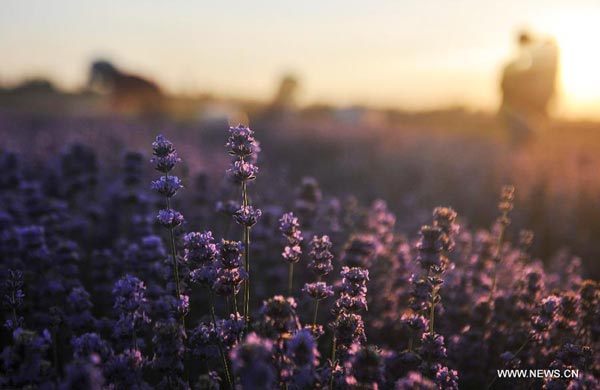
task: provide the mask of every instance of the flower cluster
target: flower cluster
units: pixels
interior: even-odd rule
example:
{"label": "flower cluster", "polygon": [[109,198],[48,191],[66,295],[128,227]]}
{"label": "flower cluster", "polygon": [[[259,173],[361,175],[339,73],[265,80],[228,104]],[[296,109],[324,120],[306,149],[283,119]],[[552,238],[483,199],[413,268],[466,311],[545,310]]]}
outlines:
{"label": "flower cluster", "polygon": [[[456,212],[448,207],[435,207],[430,224],[417,229],[426,211],[419,210],[412,198],[403,196],[393,209],[407,202],[415,214],[397,214],[382,199],[365,206],[356,196],[336,197],[322,190],[315,178],[304,178],[296,191],[288,191],[289,179],[270,176],[251,198],[247,186],[256,176],[259,147],[250,128],[242,126],[231,128],[227,149],[233,158],[229,180],[216,185],[210,172],[197,172],[193,163],[184,172],[192,181],[189,198],[175,197],[183,183],[172,173],[181,161],[172,143],[160,135],[154,142],[152,163],[161,176],[151,184],[157,194],[140,184],[149,181],[141,153],[124,151],[121,168],[107,173],[95,149],[79,145],[68,147],[45,167],[0,151],[0,241],[0,271],[3,327],[0,333],[0,388],[219,389],[285,388],[290,389],[408,389],[505,388],[596,389],[600,375],[600,287],[596,281],[582,279],[582,261],[565,251],[541,260],[531,231],[515,229],[509,224],[515,200],[513,187],[504,188],[499,205],[500,217],[490,229],[458,229]],[[499,378],[496,371],[503,368],[540,369],[579,370],[578,378]],[[302,286],[283,295],[291,279]],[[514,225],[530,220],[515,212]],[[250,204],[252,199],[261,203],[262,212]],[[184,210],[188,224],[177,210]],[[303,239],[313,237],[302,249]]]}
{"label": "flower cluster", "polygon": [[283,215],[279,220],[279,230],[287,241],[287,243],[282,254],[283,259],[288,263],[296,263],[299,261],[302,254],[301,243],[303,239],[302,234],[299,228],[300,227],[297,216],[296,218],[292,212],[283,214]]}

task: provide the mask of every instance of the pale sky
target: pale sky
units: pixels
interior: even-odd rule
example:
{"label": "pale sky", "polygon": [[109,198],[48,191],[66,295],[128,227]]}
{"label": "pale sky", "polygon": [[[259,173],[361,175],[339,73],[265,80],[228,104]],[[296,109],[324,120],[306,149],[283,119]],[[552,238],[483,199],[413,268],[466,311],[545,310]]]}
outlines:
{"label": "pale sky", "polygon": [[600,34],[600,2],[592,0],[413,0],[365,1],[343,0],[295,1],[256,0],[251,1],[131,0],[124,1],[70,0],[1,0],[0,5],[0,83],[12,83],[24,77],[46,75],[65,88],[76,88],[85,82],[90,61],[99,57],[110,59],[121,67],[156,79],[165,90],[178,93],[208,92],[266,99],[271,97],[281,74],[292,71],[301,78],[301,102],[329,102],[337,104],[366,104],[400,108],[419,109],[461,104],[476,109],[492,109],[497,105],[499,69],[514,53],[514,34],[524,25],[539,33],[553,34],[561,46],[563,58],[563,95],[557,111],[564,116],[600,118],[600,55],[596,47]]}

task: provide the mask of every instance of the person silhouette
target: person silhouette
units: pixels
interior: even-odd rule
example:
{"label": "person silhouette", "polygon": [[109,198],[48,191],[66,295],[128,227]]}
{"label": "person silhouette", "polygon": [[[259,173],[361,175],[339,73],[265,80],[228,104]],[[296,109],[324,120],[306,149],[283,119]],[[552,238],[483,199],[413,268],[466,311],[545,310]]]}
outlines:
{"label": "person silhouette", "polygon": [[518,34],[517,40],[519,49],[517,56],[504,67],[500,84],[502,96],[502,101],[499,111],[499,115],[507,126],[510,141],[514,144],[521,144],[531,139],[535,134],[540,126],[548,117],[548,110],[556,91],[556,82],[558,63],[558,47],[554,39],[533,37],[529,32],[523,31]]}

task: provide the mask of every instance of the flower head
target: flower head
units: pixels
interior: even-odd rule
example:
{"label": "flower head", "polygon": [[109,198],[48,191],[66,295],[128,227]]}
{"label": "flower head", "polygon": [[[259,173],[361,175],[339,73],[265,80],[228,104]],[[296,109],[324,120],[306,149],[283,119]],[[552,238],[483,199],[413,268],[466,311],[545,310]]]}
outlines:
{"label": "flower head", "polygon": [[273,344],[269,339],[265,339],[260,337],[254,333],[250,333],[241,344],[236,347],[231,351],[230,356],[233,365],[234,371],[240,378],[240,383],[242,388],[251,389],[271,389],[276,379],[276,372],[272,360]]}
{"label": "flower head", "polygon": [[235,212],[233,216],[235,221],[240,225],[247,227],[251,227],[255,225],[262,214],[262,211],[259,209],[255,209],[250,205],[248,206],[242,206]]}
{"label": "flower head", "polygon": [[169,198],[173,197],[177,193],[180,188],[183,188],[181,181],[177,176],[162,176],[157,180],[151,182],[151,188],[161,194]]}
{"label": "flower head", "polygon": [[332,261],[333,255],[331,251],[332,244],[327,234],[320,237],[314,236],[310,243],[311,247],[309,254],[311,258],[311,262],[308,264],[308,268],[315,274],[319,276],[323,276],[329,274],[333,269]]}
{"label": "flower head", "polygon": [[325,282],[316,282],[314,283],[306,283],[303,288],[302,291],[312,298],[317,300],[321,300],[334,295],[332,286],[327,285]]}
{"label": "flower head", "polygon": [[243,160],[259,150],[258,145],[254,137],[254,131],[240,123],[237,127],[230,127],[229,129],[230,135],[226,144],[226,146],[229,150],[229,154]]}
{"label": "flower head", "polygon": [[240,184],[244,182],[251,181],[255,179],[259,169],[257,166],[249,162],[237,160],[231,163],[231,167],[226,171],[229,176],[235,183]]}
{"label": "flower head", "polygon": [[175,210],[171,209],[163,209],[158,212],[157,219],[161,226],[168,228],[174,228],[179,226],[184,223],[184,218],[182,214]]}
{"label": "flower head", "polygon": [[193,232],[187,233],[183,238],[185,251],[184,260],[197,264],[204,264],[213,262],[216,258],[218,253],[216,244],[211,231],[204,232]]}

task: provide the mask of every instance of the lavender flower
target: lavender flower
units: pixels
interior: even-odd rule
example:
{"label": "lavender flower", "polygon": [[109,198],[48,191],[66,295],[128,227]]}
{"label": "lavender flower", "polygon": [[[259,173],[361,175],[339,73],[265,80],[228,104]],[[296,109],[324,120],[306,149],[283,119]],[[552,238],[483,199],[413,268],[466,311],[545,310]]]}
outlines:
{"label": "lavender flower", "polygon": [[236,127],[229,127],[230,136],[226,144],[226,146],[229,150],[230,155],[244,160],[259,150],[258,144],[254,137],[254,131],[241,124]]}
{"label": "lavender flower", "polygon": [[222,319],[217,322],[217,336],[223,346],[228,349],[232,348],[238,341],[240,339],[244,329],[244,321],[238,313],[230,314],[228,319]]}
{"label": "lavender flower", "polygon": [[454,247],[455,244],[454,239],[454,235],[458,233],[459,227],[455,222],[457,214],[452,208],[446,207],[436,207],[433,212],[434,226],[438,227],[442,230],[443,236],[442,240],[443,242],[443,250],[447,252],[451,251]]}
{"label": "lavender flower", "polygon": [[259,209],[255,209],[251,206],[243,206],[233,214],[233,218],[239,225],[247,227],[251,227],[255,225],[262,214],[262,211]]}
{"label": "lavender flower", "polygon": [[179,189],[183,188],[181,181],[177,176],[161,176],[158,180],[151,182],[151,188],[167,198],[171,198],[177,193]]}
{"label": "lavender flower", "polygon": [[5,327],[10,330],[13,330],[21,326],[23,322],[23,318],[18,316],[18,312],[22,306],[25,296],[23,289],[23,276],[21,271],[17,270],[10,270],[9,268],[7,279],[5,280],[3,292],[3,305],[12,312],[12,318],[5,323]]}
{"label": "lavender flower", "polygon": [[182,214],[172,209],[165,209],[159,211],[157,218],[158,222],[164,227],[171,229],[179,226],[184,223],[184,218]]}
{"label": "lavender flower", "polygon": [[383,360],[378,350],[374,346],[361,347],[357,345],[354,345],[351,352],[351,357],[347,364],[346,370],[352,374],[347,378],[347,382],[350,386],[362,388],[378,388],[379,384],[383,381],[383,373],[384,369],[383,364]]}
{"label": "lavender flower", "polygon": [[311,262],[308,264],[308,268],[317,276],[323,276],[329,274],[333,269],[332,263],[333,255],[331,251],[332,244],[327,234],[320,237],[314,236],[311,242],[311,250],[309,254],[311,258]]}
{"label": "lavender flower", "polygon": [[434,226],[423,226],[420,231],[421,238],[417,246],[419,253],[417,260],[423,270],[427,271],[428,270],[435,273],[441,273],[448,261],[443,252],[445,246],[444,233],[441,228]]}
{"label": "lavender flower", "polygon": [[234,183],[239,184],[245,183],[252,180],[256,179],[256,174],[257,176],[259,170],[257,166],[249,162],[237,160],[232,163],[230,167],[227,171],[227,173]]}
{"label": "lavender flower", "polygon": [[127,275],[115,283],[112,292],[115,299],[113,307],[116,311],[119,317],[116,323],[113,331],[117,337],[127,336],[131,336],[133,340],[134,348],[136,343],[136,333],[144,323],[149,322],[144,306],[146,302],[145,293],[146,288],[143,282],[137,278],[129,275]]}
{"label": "lavender flower", "polygon": [[231,269],[222,268],[217,270],[217,277],[212,287],[214,292],[218,295],[225,296],[230,296],[233,294],[237,295],[242,283],[248,279],[248,275],[243,268],[239,268]]}
{"label": "lavender flower", "polygon": [[395,390],[437,390],[438,388],[434,382],[427,378],[422,376],[420,372],[410,371],[407,376],[403,378],[398,380],[395,384]]}
{"label": "lavender flower", "polygon": [[216,258],[218,253],[216,245],[211,231],[207,231],[201,233],[195,232],[191,232],[185,235],[183,239],[185,251],[184,258],[186,262],[203,265],[212,263]]}
{"label": "lavender flower", "polygon": [[291,245],[302,241],[302,234],[299,228],[300,226],[298,219],[292,212],[283,214],[283,215],[279,220],[279,230],[282,234],[288,241]]}
{"label": "lavender flower", "polygon": [[[182,224],[184,221],[182,214],[176,211],[171,208],[171,199],[182,186],[181,181],[177,176],[169,175],[169,172],[179,160],[172,143],[164,138],[160,134],[152,144],[154,157],[153,161],[156,165],[157,170],[164,173],[159,179],[151,183],[151,188],[164,196],[165,200],[166,209],[159,211],[158,218],[159,223],[169,230],[171,259],[173,263],[173,273],[175,284],[175,298],[179,300],[182,295],[179,274],[179,269],[174,229]],[[183,327],[185,328],[184,314],[180,318]]]}
{"label": "lavender flower", "polygon": [[292,372],[290,376],[292,385],[298,388],[309,388],[313,387],[317,378],[316,371],[318,364],[319,353],[317,349],[317,345],[310,329],[305,328],[297,332],[295,336],[287,342],[286,355],[286,359],[291,362]]}
{"label": "lavender flower", "polygon": [[153,155],[157,157],[165,157],[175,152],[174,145],[161,134],[156,137],[154,142],[152,143]]}
{"label": "lavender flower", "polygon": [[92,355],[96,355],[103,361],[107,361],[113,354],[112,348],[108,342],[101,338],[101,336],[96,333],[85,333],[78,337],[71,338],[71,345],[73,348],[73,356],[77,359],[88,357]]}
{"label": "lavender flower", "polygon": [[303,288],[302,291],[312,298],[317,300],[321,300],[331,296],[333,296],[334,292],[332,287],[327,285],[325,282],[316,282],[314,283],[306,283]]}
{"label": "lavender flower", "polygon": [[184,385],[182,376],[183,370],[183,359],[185,351],[184,341],[186,336],[183,328],[175,319],[170,319],[166,321],[155,323],[152,341],[153,342],[155,354],[152,360],[152,367],[163,375],[163,379],[159,384],[159,388],[177,388]]}
{"label": "lavender flower", "polygon": [[261,333],[265,336],[279,335],[289,333],[293,333],[300,328],[300,324],[296,312],[297,303],[292,297],[284,298],[283,296],[277,295],[263,302],[263,305],[260,310],[259,328],[261,329]]}
{"label": "lavender flower", "polygon": [[170,172],[178,162],[182,161],[174,150],[173,152],[161,157],[155,157],[150,160],[155,166],[158,171],[165,173]]}
{"label": "lavender flower", "polygon": [[263,339],[254,333],[250,333],[241,344],[234,348],[230,353],[230,357],[233,364],[234,372],[239,376],[241,387],[245,389],[269,389],[273,387],[276,379],[276,372],[272,361],[273,343],[268,339]]}
{"label": "lavender flower", "polygon": [[237,295],[242,283],[248,279],[248,274],[242,266],[241,255],[242,246],[241,242],[222,240],[218,247],[219,251],[219,260],[216,272],[216,279],[212,287],[216,294],[226,296]]}
{"label": "lavender flower", "polygon": [[104,387],[105,383],[103,375],[99,365],[100,361],[98,355],[91,355],[86,359],[70,363],[66,368],[65,379],[60,384],[58,388],[60,390],[74,390],[79,389],[100,390]]}
{"label": "lavender flower", "polygon": [[355,342],[360,344],[366,341],[366,337],[364,327],[364,323],[360,315],[352,313],[348,313],[341,311],[331,325],[334,331],[334,334],[337,341],[337,352],[346,351],[350,349]]}
{"label": "lavender flower", "polygon": [[343,263],[350,267],[357,267],[370,268],[380,249],[379,243],[373,235],[361,234],[352,236],[345,246],[341,258]]}

